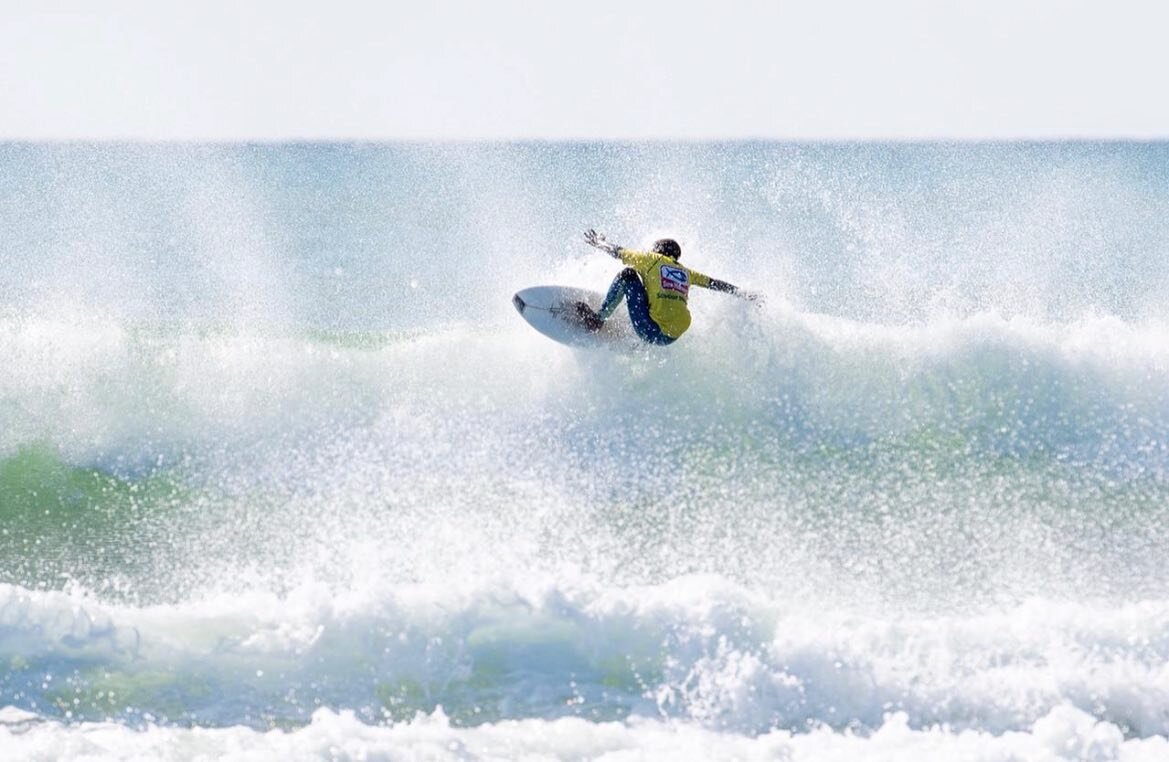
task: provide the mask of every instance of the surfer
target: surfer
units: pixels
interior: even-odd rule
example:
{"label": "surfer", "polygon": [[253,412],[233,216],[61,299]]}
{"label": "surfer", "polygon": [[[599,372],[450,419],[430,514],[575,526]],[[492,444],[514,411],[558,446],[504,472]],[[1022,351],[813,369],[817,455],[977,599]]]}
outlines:
{"label": "surfer", "polygon": [[759,299],[757,294],[745,291],[727,282],[713,278],[679,264],[681,252],[679,244],[673,239],[658,239],[649,252],[636,251],[608,242],[604,235],[590,229],[583,234],[586,243],[609,254],[627,265],[613,281],[599,309],[595,311],[585,302],[576,303],[577,317],[584,326],[593,332],[599,330],[624,299],[627,303],[631,321],[639,337],[648,344],[670,345],[690,327],[691,318],[687,303],[690,286],[697,286],[736,295],[754,301]]}

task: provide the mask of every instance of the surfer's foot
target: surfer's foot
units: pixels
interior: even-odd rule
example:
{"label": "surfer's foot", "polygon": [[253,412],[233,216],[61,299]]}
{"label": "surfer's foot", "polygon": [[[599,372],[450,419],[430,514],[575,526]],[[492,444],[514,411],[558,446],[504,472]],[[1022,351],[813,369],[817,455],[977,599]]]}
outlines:
{"label": "surfer's foot", "polygon": [[590,306],[583,302],[576,302],[576,315],[579,321],[585,328],[591,332],[599,331],[603,327],[604,322]]}

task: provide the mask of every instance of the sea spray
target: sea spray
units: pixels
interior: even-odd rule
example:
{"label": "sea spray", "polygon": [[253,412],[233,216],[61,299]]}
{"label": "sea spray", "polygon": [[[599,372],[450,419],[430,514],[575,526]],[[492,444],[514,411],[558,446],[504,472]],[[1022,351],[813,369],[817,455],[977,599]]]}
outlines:
{"label": "sea spray", "polygon": [[[120,747],[159,757],[300,748],[321,754],[423,753],[578,758],[625,751],[653,756],[886,758],[890,755],[1152,759],[1164,754],[1169,406],[1164,204],[1169,155],[1161,145],[744,145],[4,146],[0,248],[0,664],[0,741],[13,756],[103,754]],[[511,292],[541,282],[603,288],[616,266],[578,241],[587,226],[631,246],[668,231],[681,241],[688,266],[768,294],[763,309],[709,291],[693,291],[694,328],[668,351],[575,353],[534,334],[511,311]]]}

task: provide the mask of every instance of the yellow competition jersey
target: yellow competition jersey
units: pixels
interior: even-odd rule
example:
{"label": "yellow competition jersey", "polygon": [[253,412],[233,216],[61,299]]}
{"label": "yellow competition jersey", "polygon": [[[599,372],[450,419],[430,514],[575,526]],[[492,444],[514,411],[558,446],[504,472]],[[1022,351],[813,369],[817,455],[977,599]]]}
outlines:
{"label": "yellow competition jersey", "polygon": [[691,319],[687,303],[689,288],[693,286],[709,288],[711,280],[708,276],[683,266],[673,259],[659,254],[625,249],[621,249],[618,254],[622,262],[638,272],[646,289],[651,317],[666,335],[676,339],[690,327]]}

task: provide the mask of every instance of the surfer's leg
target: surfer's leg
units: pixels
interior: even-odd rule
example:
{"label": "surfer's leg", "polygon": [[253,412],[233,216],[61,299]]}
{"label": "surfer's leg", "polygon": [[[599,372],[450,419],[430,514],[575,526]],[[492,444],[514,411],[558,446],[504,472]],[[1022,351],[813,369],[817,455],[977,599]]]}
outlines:
{"label": "surfer's leg", "polygon": [[600,308],[597,313],[599,318],[603,320],[611,316],[624,298],[633,290],[640,290],[643,297],[645,293],[641,280],[636,271],[631,268],[624,268],[613,281]]}

